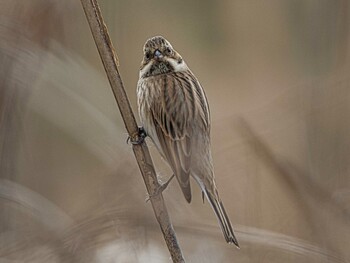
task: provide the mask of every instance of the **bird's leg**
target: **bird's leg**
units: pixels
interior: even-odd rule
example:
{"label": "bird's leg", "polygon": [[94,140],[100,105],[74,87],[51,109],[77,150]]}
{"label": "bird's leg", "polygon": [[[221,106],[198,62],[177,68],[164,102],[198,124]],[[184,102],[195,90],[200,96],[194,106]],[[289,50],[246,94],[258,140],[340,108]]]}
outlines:
{"label": "bird's leg", "polygon": [[141,126],[139,126],[138,129],[138,133],[137,138],[136,140],[132,140],[130,136],[129,135],[127,139],[127,143],[128,145],[129,141],[134,145],[138,145],[143,143],[145,138],[147,137],[147,135],[143,127]]}
{"label": "bird's leg", "polygon": [[146,202],[148,202],[150,198],[154,197],[154,196],[158,195],[164,191],[167,187],[171,181],[174,177],[175,175],[173,174],[165,183],[161,184],[160,185],[153,194],[148,196],[148,198],[146,198]]}

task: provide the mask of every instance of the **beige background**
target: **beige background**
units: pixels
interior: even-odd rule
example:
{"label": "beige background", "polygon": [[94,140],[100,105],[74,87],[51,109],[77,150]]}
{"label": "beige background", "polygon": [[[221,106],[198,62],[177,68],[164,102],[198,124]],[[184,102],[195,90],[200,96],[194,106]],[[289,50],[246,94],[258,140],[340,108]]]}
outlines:
{"label": "beige background", "polygon": [[[187,262],[350,262],[350,246],[349,110],[349,15],[350,7],[347,1],[306,0],[264,1],[159,1],[123,1],[101,0],[100,5],[120,60],[120,71],[132,105],[136,111],[136,86],[143,45],[147,38],[158,34],[166,37],[180,53],[205,88],[211,109],[213,157],[219,191],[237,234],[241,247],[240,251],[225,243],[213,213],[207,202],[203,206],[199,187],[193,187],[193,202],[188,206],[175,181],[163,193]],[[149,203],[145,202],[147,195],[130,146],[125,143],[127,136],[81,7],[79,1],[29,0],[2,0],[0,6],[0,262],[171,262]],[[160,179],[165,182],[170,172],[149,141]]]}

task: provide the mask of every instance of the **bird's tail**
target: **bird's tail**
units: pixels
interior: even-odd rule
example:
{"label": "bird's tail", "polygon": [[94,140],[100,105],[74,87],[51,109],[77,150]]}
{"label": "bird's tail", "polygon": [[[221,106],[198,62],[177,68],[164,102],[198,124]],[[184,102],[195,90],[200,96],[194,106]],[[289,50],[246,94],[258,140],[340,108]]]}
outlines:
{"label": "bird's tail", "polygon": [[237,240],[234,234],[234,232],[229,219],[227,215],[223,205],[217,194],[216,195],[211,193],[206,190],[205,189],[205,193],[209,202],[213,209],[217,217],[221,227],[222,231],[227,243],[231,244],[235,244],[239,249],[239,245]]}

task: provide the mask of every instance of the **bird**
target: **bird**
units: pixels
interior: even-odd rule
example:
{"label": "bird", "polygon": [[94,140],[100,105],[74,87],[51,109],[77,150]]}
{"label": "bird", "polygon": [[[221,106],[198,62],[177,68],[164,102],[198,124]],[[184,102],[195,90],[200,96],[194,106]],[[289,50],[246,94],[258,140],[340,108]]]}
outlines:
{"label": "bird", "polygon": [[215,181],[210,142],[210,113],[206,95],[201,85],[181,56],[163,36],[154,36],[146,41],[143,48],[143,57],[140,68],[137,86],[137,101],[139,114],[143,130],[152,140],[160,154],[171,168],[173,175],[165,185],[167,185],[175,175],[186,200],[190,204],[192,196],[191,192],[190,177],[195,179],[202,191],[203,201],[205,196],[215,213],[227,243],[239,246],[230,221],[219,196]]}

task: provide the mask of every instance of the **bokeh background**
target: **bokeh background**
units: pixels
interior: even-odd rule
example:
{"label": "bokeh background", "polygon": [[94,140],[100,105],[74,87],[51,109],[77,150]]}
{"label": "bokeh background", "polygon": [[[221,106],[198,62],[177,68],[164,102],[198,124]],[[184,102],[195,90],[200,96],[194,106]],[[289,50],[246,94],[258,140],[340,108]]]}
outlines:
{"label": "bokeh background", "polygon": [[[143,45],[147,38],[157,35],[165,36],[180,53],[205,88],[211,109],[213,157],[218,188],[241,245],[240,251],[225,243],[215,217],[207,202],[203,204],[199,188],[194,186],[192,203],[187,205],[175,180],[163,194],[187,262],[350,262],[350,119],[350,62],[349,45],[350,1],[306,0],[262,1],[226,0],[218,1],[100,0],[100,5],[120,60],[120,73],[136,114],[136,86]],[[1,0],[0,5],[0,263],[36,262],[171,262],[146,194],[145,188],[130,146],[126,144],[126,133],[79,1],[63,0]],[[165,181],[171,173],[149,141],[160,180]]]}

